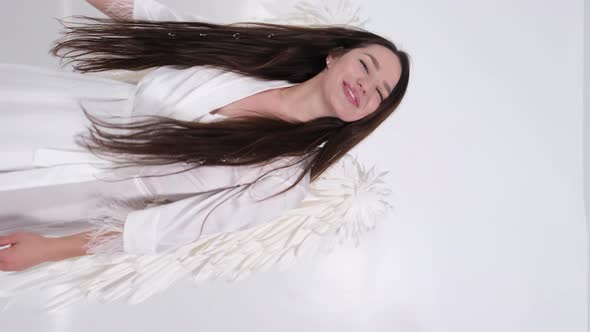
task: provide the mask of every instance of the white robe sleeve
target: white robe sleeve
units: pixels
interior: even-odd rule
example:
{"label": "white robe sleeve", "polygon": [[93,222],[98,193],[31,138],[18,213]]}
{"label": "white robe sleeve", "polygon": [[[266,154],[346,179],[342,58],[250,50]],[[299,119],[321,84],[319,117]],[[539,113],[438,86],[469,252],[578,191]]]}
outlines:
{"label": "white robe sleeve", "polygon": [[165,5],[155,0],[134,0],[133,17],[135,19],[158,21],[206,21],[205,18],[192,13],[182,12]]}
{"label": "white robe sleeve", "polygon": [[220,233],[236,231],[271,221],[289,209],[296,207],[305,196],[306,190],[299,184],[291,190],[272,198],[262,201],[258,201],[285,188],[293,182],[279,176],[270,176],[263,179],[250,188],[245,189],[238,187],[221,191],[217,193],[200,195],[165,205],[133,212],[127,216],[123,234],[124,238],[124,252],[138,254],[149,254],[160,253],[193,242],[203,236]]}
{"label": "white robe sleeve", "polygon": [[[212,234],[236,231],[271,221],[286,211],[297,206],[306,196],[309,184],[309,173],[301,181],[288,191],[274,197],[262,200],[287,188],[295,182],[299,175],[300,164],[274,171],[248,188],[240,187],[240,184],[252,182],[254,178],[265,173],[268,166],[277,167],[277,162],[262,167],[240,166],[207,166],[183,173],[158,177],[139,178],[146,192],[157,197],[165,198],[189,194],[193,192],[206,192],[166,204],[129,211],[127,214],[113,213],[109,216],[94,219],[96,227],[90,235],[87,250],[87,254],[124,252],[131,254],[157,254],[193,242],[203,236]],[[229,188],[216,191],[211,191],[225,186]]]}
{"label": "white robe sleeve", "polygon": [[105,12],[108,16],[126,19],[135,19],[155,21],[206,21],[206,18],[190,13],[180,12],[155,0],[114,0],[106,5]]}
{"label": "white robe sleeve", "polygon": [[155,21],[208,21],[204,17],[191,13],[181,12],[163,4],[155,0],[135,0],[133,6],[133,18],[135,19]]}

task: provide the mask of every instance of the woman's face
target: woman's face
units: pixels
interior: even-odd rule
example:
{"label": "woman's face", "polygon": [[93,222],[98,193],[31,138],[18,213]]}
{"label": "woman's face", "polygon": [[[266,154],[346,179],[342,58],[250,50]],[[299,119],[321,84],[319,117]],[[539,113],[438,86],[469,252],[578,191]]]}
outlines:
{"label": "woman's face", "polygon": [[346,122],[351,122],[363,118],[376,110],[382,101],[386,99],[399,80],[401,72],[401,65],[397,56],[389,49],[380,45],[373,44],[364,47],[353,49],[339,56],[329,55],[326,60],[325,83],[324,88],[330,104],[333,105],[335,116]]}

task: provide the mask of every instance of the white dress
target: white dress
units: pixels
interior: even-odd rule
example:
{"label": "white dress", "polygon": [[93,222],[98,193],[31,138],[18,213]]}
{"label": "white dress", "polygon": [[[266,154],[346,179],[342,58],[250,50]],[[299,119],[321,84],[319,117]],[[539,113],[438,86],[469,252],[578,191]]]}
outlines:
{"label": "white dress", "polygon": [[[163,174],[182,169],[187,165],[136,167],[119,172],[109,172],[104,166],[110,165],[108,161],[98,158],[74,143],[75,135],[85,131],[90,122],[84,115],[82,107],[92,114],[100,116],[161,115],[183,120],[206,122],[223,120],[224,116],[209,112],[264,90],[294,85],[285,81],[266,81],[207,66],[201,66],[182,69],[172,66],[157,67],[134,84],[98,76],[16,64],[0,64],[0,212],[0,235],[19,230],[32,230],[48,236],[62,236],[85,231],[95,231],[89,253],[124,252],[138,254],[159,253],[194,241],[202,235],[233,231],[270,221],[285,211],[298,205],[308,193],[309,174],[291,190],[261,202],[256,201],[291,186],[300,174],[300,166],[290,167],[274,172],[247,190],[237,193],[238,186],[250,182],[267,171],[294,160],[285,157],[265,166],[205,166],[179,174],[145,178],[140,175]],[[133,17],[145,19],[188,19],[153,0],[136,0],[133,9]],[[107,210],[109,216],[102,215],[104,209],[98,209],[103,198],[120,200],[131,199],[129,209],[119,213]],[[114,236],[100,239],[99,235],[107,231],[117,231]],[[148,202],[163,199],[168,203],[152,205]]]}

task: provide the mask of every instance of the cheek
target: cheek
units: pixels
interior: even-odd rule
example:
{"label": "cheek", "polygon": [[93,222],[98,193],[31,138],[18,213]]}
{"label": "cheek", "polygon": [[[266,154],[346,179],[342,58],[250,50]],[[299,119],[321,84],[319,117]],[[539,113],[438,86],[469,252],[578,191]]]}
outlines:
{"label": "cheek", "polygon": [[334,106],[342,111],[344,111],[348,110],[351,106],[345,96],[343,91],[342,90],[341,81],[339,84],[337,81],[337,84],[334,84],[331,90],[330,94],[330,98],[333,105]]}
{"label": "cheek", "polygon": [[380,104],[380,98],[377,96],[376,98],[372,98],[367,105],[366,113],[369,114],[377,110]]}

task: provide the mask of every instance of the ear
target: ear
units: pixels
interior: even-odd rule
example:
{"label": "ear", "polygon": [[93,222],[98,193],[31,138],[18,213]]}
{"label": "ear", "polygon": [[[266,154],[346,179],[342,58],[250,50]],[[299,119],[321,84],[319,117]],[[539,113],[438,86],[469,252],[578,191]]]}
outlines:
{"label": "ear", "polygon": [[331,67],[334,60],[334,58],[330,53],[326,58],[326,68],[329,69]]}
{"label": "ear", "polygon": [[327,68],[330,68],[335,61],[339,58],[341,57],[344,52],[344,48],[340,46],[335,48],[330,51],[326,58],[326,64]]}

